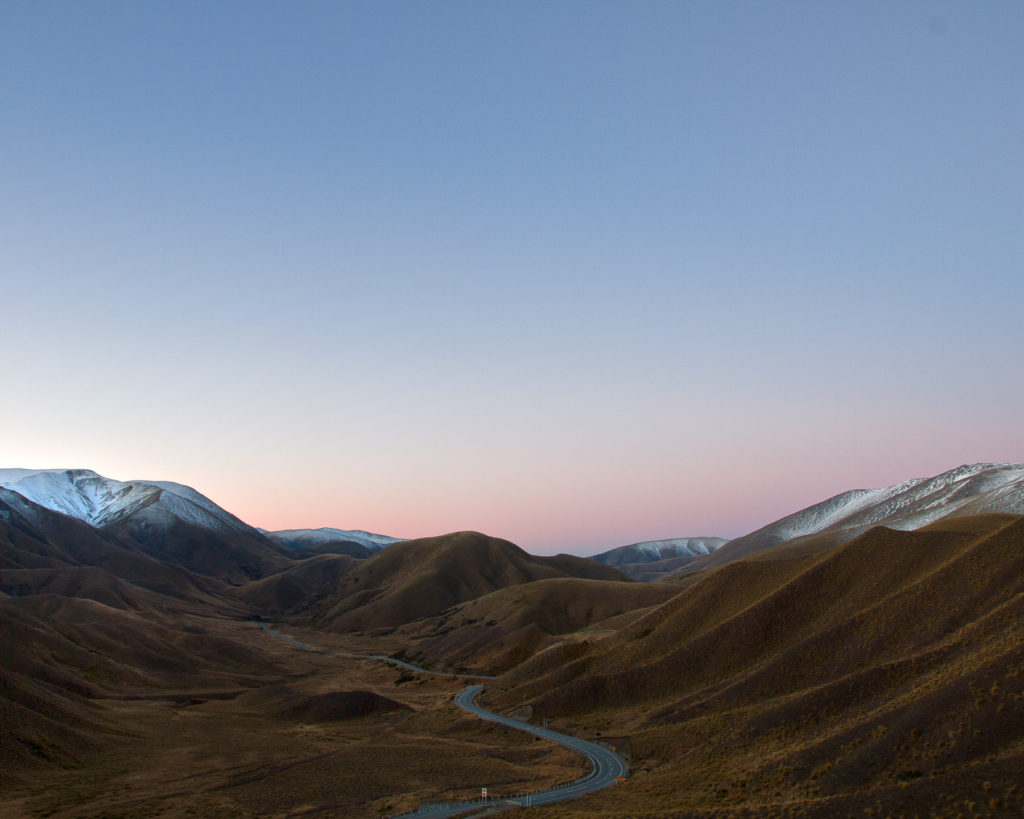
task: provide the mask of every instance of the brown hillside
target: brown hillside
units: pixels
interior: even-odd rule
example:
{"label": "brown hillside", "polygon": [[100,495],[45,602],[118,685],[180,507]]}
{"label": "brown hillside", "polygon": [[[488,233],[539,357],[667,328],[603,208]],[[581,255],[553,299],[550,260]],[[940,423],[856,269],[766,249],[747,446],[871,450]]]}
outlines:
{"label": "brown hillside", "polygon": [[567,578],[554,578],[504,588],[452,608],[440,615],[401,628],[397,633],[416,645],[414,657],[432,666],[443,665],[492,673],[502,672],[551,643],[553,637],[577,631],[631,612],[636,613],[663,602],[678,592],[670,586]]}
{"label": "brown hillside", "polygon": [[304,547],[288,547],[287,555],[295,559],[304,559],[326,554],[346,555],[358,559],[364,559],[370,557],[374,552],[361,543],[350,541],[338,540],[312,546]]}
{"label": "brown hillside", "polygon": [[[224,596],[224,584],[215,579],[199,577],[178,566],[170,565],[140,551],[137,544],[123,540],[66,516],[45,512],[37,523],[28,522],[13,508],[0,501],[0,585],[10,593],[23,596],[49,590],[61,594],[78,594],[106,602],[102,590],[96,590],[99,576],[95,570],[102,570],[108,577],[122,580],[136,588],[179,600],[239,608]],[[70,591],[76,582],[90,583],[95,589],[86,593]],[[84,569],[94,570],[77,581],[72,579],[75,573]],[[61,574],[55,570],[69,570],[66,581],[56,580]],[[59,583],[68,583],[63,591]]]}
{"label": "brown hillside", "polygon": [[[565,577],[573,573],[604,577],[612,570],[583,559],[533,557],[509,542],[474,532],[460,532],[442,536],[395,543],[355,566],[341,578],[335,590],[312,604],[297,620],[327,630],[350,632],[394,627],[443,612],[453,606],[502,588],[549,578]],[[613,577],[623,580],[623,576],[615,572]]]}
{"label": "brown hillside", "polygon": [[617,568],[603,564],[591,559],[567,554],[559,554],[554,556],[544,557],[531,556],[533,560],[558,570],[571,577],[595,580],[619,582],[629,579]]}
{"label": "brown hillside", "polygon": [[214,578],[234,584],[239,584],[283,570],[292,562],[283,549],[255,530],[250,532],[216,531],[175,519],[161,519],[159,524],[153,524],[139,516],[130,516],[106,527],[104,531],[120,539],[137,544],[139,549],[162,562],[178,566],[196,574]]}
{"label": "brown hillside", "polygon": [[[833,550],[786,559],[740,560],[711,573],[617,635],[578,647],[574,655],[559,658],[546,651],[487,688],[487,700],[504,708],[531,702],[538,717],[582,719],[615,732],[631,753],[637,770],[619,805],[623,812],[672,809],[695,813],[766,812],[775,807],[822,816],[888,812],[947,803],[952,812],[1020,806],[1019,771],[1024,769],[1024,518],[986,516],[909,533],[877,528]],[[592,797],[562,811],[572,815],[594,815]]]}
{"label": "brown hillside", "polygon": [[343,575],[360,561],[348,555],[329,553],[303,559],[284,570],[265,578],[248,583],[238,589],[237,596],[263,615],[273,615],[282,613],[332,589]]}
{"label": "brown hillside", "polygon": [[338,691],[316,694],[305,693],[283,684],[256,689],[237,698],[238,705],[247,708],[252,708],[261,714],[266,713],[278,718],[310,723],[320,723],[364,717],[379,713],[409,709],[408,705],[367,690]]}
{"label": "brown hillside", "polygon": [[672,573],[681,571],[696,561],[699,556],[688,556],[683,556],[639,563],[628,563],[620,564],[617,568],[632,579],[642,582],[650,582],[665,579],[674,576]]}
{"label": "brown hillside", "polygon": [[[126,699],[175,698],[185,691],[238,690],[270,674],[280,674],[282,669],[250,645],[212,633],[201,618],[179,612],[170,615],[151,606],[158,596],[150,594],[142,611],[131,611],[83,597],[70,597],[54,594],[0,598],[0,712],[4,727],[1,749],[8,775],[21,777],[38,766],[80,764],[101,750],[114,747],[120,738],[134,734],[132,725],[117,719],[107,703]],[[68,570],[49,570],[59,579],[66,580]],[[100,589],[132,587],[122,584]]]}
{"label": "brown hillside", "polygon": [[56,569],[31,569],[2,571],[0,578],[4,592],[13,597],[23,597],[31,595],[48,594],[94,600],[114,608],[139,611],[150,610],[152,603],[158,596],[113,576],[103,569],[96,567],[69,567]]}

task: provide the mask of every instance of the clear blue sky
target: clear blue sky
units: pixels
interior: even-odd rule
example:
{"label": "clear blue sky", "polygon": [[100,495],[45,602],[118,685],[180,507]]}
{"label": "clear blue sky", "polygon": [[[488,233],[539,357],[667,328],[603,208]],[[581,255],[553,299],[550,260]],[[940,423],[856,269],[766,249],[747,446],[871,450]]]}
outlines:
{"label": "clear blue sky", "polygon": [[0,2],[0,279],[6,392],[0,443],[4,466],[87,466],[115,478],[161,478],[189,483],[252,523],[273,528],[330,525],[414,536],[471,527],[509,538],[535,552],[592,551],[650,537],[738,534],[839,491],[936,473],[964,462],[1024,460],[1024,4],[1017,2],[364,2]]}

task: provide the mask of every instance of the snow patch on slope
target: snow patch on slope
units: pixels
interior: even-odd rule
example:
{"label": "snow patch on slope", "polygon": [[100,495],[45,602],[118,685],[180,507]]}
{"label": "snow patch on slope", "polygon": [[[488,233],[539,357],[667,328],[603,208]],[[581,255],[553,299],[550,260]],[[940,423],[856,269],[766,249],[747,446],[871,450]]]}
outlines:
{"label": "snow patch on slope", "polygon": [[[1024,497],[1024,464],[974,464],[962,466],[931,478],[911,480],[881,489],[857,490],[841,494],[782,519],[771,526],[772,532],[782,540],[827,530],[850,529],[882,524],[893,528],[907,530],[922,527],[949,515],[987,495],[1001,498],[1000,508],[986,508],[985,511],[1024,511],[1024,506],[1020,502]],[[982,501],[977,506],[986,507]]]}
{"label": "snow patch on slope", "polygon": [[394,543],[403,541],[404,539],[377,534],[361,530],[343,530],[327,527],[315,529],[301,529],[270,531],[261,530],[264,534],[289,548],[314,548],[330,542],[343,541],[354,542],[364,546],[372,551],[378,551]]}
{"label": "snow patch on slope", "polygon": [[689,537],[640,542],[616,548],[592,557],[591,559],[613,566],[620,566],[627,564],[652,562],[681,557],[691,557],[711,554],[729,541],[716,537]]}
{"label": "snow patch on slope", "polygon": [[701,562],[701,566],[714,566],[758,552],[794,538],[821,533],[846,533],[851,537],[878,525],[898,530],[917,529],[947,517],[994,512],[1024,514],[1024,464],[996,464],[982,463],[961,466],[930,478],[914,479],[879,489],[861,489],[845,492],[789,515],[732,541],[725,549]]}
{"label": "snow patch on slope", "polygon": [[103,477],[91,470],[78,469],[62,470],[36,470],[0,469],[0,485],[37,505],[78,519],[100,529],[129,516],[136,520],[165,526],[179,519],[211,530],[251,533],[253,529],[190,487],[170,482],[134,481],[123,482]]}
{"label": "snow patch on slope", "polygon": [[727,541],[721,538],[707,537],[691,537],[640,542],[627,547],[651,561],[677,557],[709,554],[724,545]]}
{"label": "snow patch on slope", "polygon": [[[105,478],[90,470],[73,469],[60,471],[39,471],[4,482],[3,486],[40,506],[78,519],[97,527],[102,527],[155,502],[162,491],[154,486],[136,482],[124,483]],[[4,470],[5,474],[22,470]]]}

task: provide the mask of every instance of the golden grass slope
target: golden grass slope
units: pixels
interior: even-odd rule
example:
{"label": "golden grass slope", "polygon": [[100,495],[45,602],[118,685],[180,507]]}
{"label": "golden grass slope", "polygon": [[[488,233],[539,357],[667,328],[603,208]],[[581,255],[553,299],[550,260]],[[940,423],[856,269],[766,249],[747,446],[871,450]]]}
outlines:
{"label": "golden grass slope", "polygon": [[[411,656],[430,665],[476,670],[487,673],[500,673],[531,656],[557,637],[592,627],[600,630],[604,622],[630,614],[637,615],[677,594],[677,590],[669,586],[572,578],[551,578],[504,588],[454,607],[435,617],[402,627],[395,633],[417,647]],[[622,627],[617,623],[610,628]]]}
{"label": "golden grass slope", "polygon": [[535,715],[611,734],[632,756],[636,774],[627,787],[615,790],[615,813],[601,814],[611,805],[594,797],[538,815],[655,815],[799,812],[822,816],[889,813],[928,807],[948,815],[1022,809],[1020,771],[1024,770],[1024,518],[1001,514],[939,523],[913,533],[877,528],[833,550],[734,562],[712,572],[617,635],[571,648],[555,647],[523,664],[486,689],[485,702],[509,708],[531,702]]}

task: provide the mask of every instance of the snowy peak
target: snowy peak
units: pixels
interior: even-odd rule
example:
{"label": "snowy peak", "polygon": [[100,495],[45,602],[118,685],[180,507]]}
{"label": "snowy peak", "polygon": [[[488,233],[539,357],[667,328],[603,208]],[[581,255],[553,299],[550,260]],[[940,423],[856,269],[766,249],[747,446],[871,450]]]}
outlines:
{"label": "snowy peak", "polygon": [[160,497],[161,491],[158,487],[136,482],[123,483],[105,478],[90,470],[72,469],[60,471],[3,470],[0,474],[1,485],[40,506],[76,518],[96,527],[102,527],[151,504]]}
{"label": "snowy peak", "polygon": [[855,534],[877,525],[900,530],[916,529],[947,517],[998,512],[1024,514],[1024,463],[994,464],[982,463],[961,466],[930,478],[914,479],[880,489],[859,489],[845,492],[794,513],[733,541],[702,565],[716,565],[745,556],[794,538],[826,532],[848,532]]}
{"label": "snowy peak", "polygon": [[911,480],[881,489],[855,490],[834,497],[782,519],[770,525],[782,539],[829,530],[855,528],[881,524],[898,529],[919,528],[956,512],[959,508],[992,493],[991,501],[1001,496],[1004,503],[984,504],[984,511],[1024,512],[1019,502],[1015,504],[1014,497],[1019,501],[1024,493],[1024,464],[976,464],[962,466],[931,478]]}
{"label": "snowy peak", "polygon": [[191,488],[170,482],[129,481],[123,482],[104,477],[91,470],[79,469],[57,470],[36,470],[0,469],[0,485],[37,505],[83,521],[97,528],[109,526],[128,517],[156,524],[182,520],[207,529],[251,533],[251,528]]}
{"label": "snowy peak", "polygon": [[640,542],[616,548],[594,556],[590,559],[616,567],[628,564],[647,563],[683,557],[690,557],[710,554],[729,542],[725,539],[716,537],[690,537]]}
{"label": "snowy peak", "polygon": [[264,531],[264,534],[283,546],[293,549],[309,549],[340,541],[357,543],[374,552],[394,543],[405,540],[360,530],[342,530],[334,528],[324,527],[316,529],[301,529],[270,531]]}
{"label": "snowy peak", "polygon": [[15,493],[33,504],[83,521],[97,528],[105,528],[128,518],[133,528],[164,530],[176,522],[183,522],[225,535],[265,536],[280,546],[291,548],[314,548],[324,544],[341,541],[359,544],[370,551],[377,551],[401,539],[359,530],[344,530],[329,528],[259,532],[190,487],[170,481],[119,481],[107,478],[87,469],[0,469],[0,487]]}

